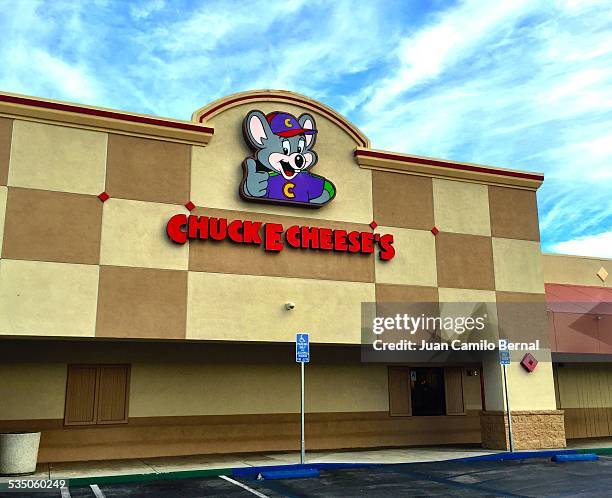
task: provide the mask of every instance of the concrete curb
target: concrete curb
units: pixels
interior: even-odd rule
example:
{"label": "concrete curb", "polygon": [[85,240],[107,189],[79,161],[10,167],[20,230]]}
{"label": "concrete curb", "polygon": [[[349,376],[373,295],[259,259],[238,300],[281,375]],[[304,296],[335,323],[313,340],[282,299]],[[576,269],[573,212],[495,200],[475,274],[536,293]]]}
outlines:
{"label": "concrete curb", "polygon": [[[116,475],[67,479],[70,487],[81,487],[93,484],[117,484],[152,481],[210,477],[217,477],[221,475],[250,479],[256,478],[259,473],[271,471],[314,470],[325,470],[390,467],[432,462],[407,462],[405,463],[324,463],[275,465],[252,467],[227,468],[166,472],[139,474]],[[438,461],[442,462],[460,462],[516,460],[538,458],[549,458],[555,455],[565,455],[591,453],[602,455],[612,455],[612,448],[588,448],[586,449],[569,449],[514,452],[508,452],[453,459]]]}
{"label": "concrete curb", "polygon": [[[457,461],[461,462],[480,461],[494,461],[515,460],[535,458],[546,458],[554,456],[552,455],[571,454],[576,454],[581,450],[573,449],[560,449],[558,450],[521,451],[519,452],[506,452],[486,455],[482,455],[471,457],[467,457],[449,460],[445,461]],[[592,452],[590,451],[585,451],[586,452]]]}
{"label": "concrete curb", "polygon": [[165,480],[173,480],[204,477],[217,477],[221,475],[232,475],[232,468],[221,468],[219,469],[210,469],[153,473],[100,476],[67,479],[69,486],[79,487],[88,486],[92,484],[117,484],[139,482]]}
{"label": "concrete curb", "polygon": [[580,449],[576,450],[579,454],[590,453],[606,456],[607,455],[612,455],[612,448],[588,448],[586,449]]}

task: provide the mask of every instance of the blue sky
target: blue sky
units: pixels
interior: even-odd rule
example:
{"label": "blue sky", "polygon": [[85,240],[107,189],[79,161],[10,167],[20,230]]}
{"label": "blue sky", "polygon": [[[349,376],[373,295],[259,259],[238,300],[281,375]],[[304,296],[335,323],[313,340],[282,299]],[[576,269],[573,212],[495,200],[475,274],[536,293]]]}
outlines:
{"label": "blue sky", "polygon": [[337,109],[367,133],[375,148],[546,173],[546,180],[538,195],[543,250],[612,258],[612,3],[608,1],[430,1],[319,1],[315,0],[255,1],[58,1],[48,2],[0,0],[0,90],[185,119],[197,108],[228,93],[258,88],[280,88],[304,93]]}

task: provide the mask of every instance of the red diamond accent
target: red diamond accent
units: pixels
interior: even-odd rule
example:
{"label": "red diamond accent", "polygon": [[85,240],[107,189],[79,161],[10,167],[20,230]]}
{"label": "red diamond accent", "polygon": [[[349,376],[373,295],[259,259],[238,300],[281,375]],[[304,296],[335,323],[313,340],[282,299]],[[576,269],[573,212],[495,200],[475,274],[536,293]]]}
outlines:
{"label": "red diamond accent", "polygon": [[376,227],[379,225],[375,222],[377,221],[372,220],[369,225],[373,230],[377,228]]}
{"label": "red diamond accent", "polygon": [[439,229],[435,226],[431,229],[431,232],[434,236],[438,234],[439,233]]}
{"label": "red diamond accent", "polygon": [[538,364],[538,360],[532,355],[530,353],[526,353],[522,360],[521,361],[521,365],[529,372],[533,372]]}
{"label": "red diamond accent", "polygon": [[188,201],[184,206],[190,211],[191,211],[196,207],[194,203],[192,201]]}
{"label": "red diamond accent", "polygon": [[110,198],[109,194],[108,194],[104,191],[98,195],[98,198],[103,202],[104,202]]}

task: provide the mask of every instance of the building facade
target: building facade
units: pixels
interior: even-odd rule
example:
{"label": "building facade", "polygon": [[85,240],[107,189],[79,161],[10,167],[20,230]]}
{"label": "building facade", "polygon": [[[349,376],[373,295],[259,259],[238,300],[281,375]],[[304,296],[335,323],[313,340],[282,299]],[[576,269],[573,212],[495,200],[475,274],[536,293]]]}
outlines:
{"label": "building facade", "polygon": [[[443,302],[485,303],[508,336],[541,339],[537,368],[531,373],[514,360],[507,371],[516,448],[563,447],[567,438],[612,435],[612,371],[606,362],[611,347],[609,310],[600,304],[612,301],[604,276],[611,261],[541,255],[536,197],[543,175],[375,150],[359,129],[324,104],[291,92],[255,91],[225,97],[194,112],[191,123],[0,93],[0,431],[42,430],[40,457],[42,462],[294,449],[299,447],[299,373],[293,351],[296,332],[309,331],[313,346],[306,376],[306,432],[308,449],[350,448],[469,443],[495,448],[508,447],[502,369],[494,350],[469,363],[424,364],[368,363],[361,360],[362,303]],[[556,304],[540,314],[518,316],[502,303],[546,303],[547,293]],[[591,302],[594,306],[560,306],[564,302]],[[433,395],[426,397],[414,383],[427,385]]]}

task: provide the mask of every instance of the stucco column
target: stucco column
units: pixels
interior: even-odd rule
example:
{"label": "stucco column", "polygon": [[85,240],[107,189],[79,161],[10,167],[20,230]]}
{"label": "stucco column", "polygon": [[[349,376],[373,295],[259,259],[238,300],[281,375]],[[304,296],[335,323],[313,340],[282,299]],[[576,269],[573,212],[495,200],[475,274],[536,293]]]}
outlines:
{"label": "stucco column", "polygon": [[[513,431],[514,450],[566,447],[563,411],[556,408],[555,391],[550,350],[546,349],[532,352],[539,363],[534,371],[529,373],[519,364],[524,355],[525,351],[512,351],[512,363],[507,368],[507,379]],[[483,376],[486,410],[481,413],[482,447],[494,449],[509,449],[508,417],[505,408],[505,394],[502,367],[496,350],[483,355]]]}

